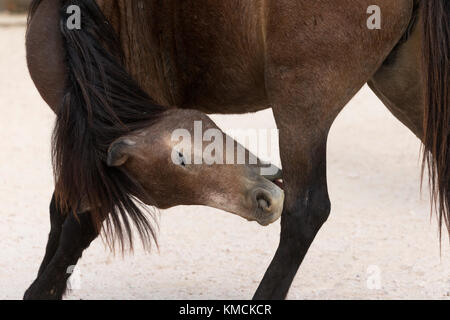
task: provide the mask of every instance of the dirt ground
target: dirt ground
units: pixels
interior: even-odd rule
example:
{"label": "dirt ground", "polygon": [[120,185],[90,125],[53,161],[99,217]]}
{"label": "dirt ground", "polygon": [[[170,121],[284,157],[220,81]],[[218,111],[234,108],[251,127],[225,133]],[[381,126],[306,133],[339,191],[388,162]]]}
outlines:
{"label": "dirt ground", "polygon": [[[436,223],[430,219],[427,190],[420,194],[420,180],[419,141],[392,116],[368,88],[364,87],[345,109],[334,124],[329,141],[328,175],[332,214],[313,244],[291,288],[288,299],[450,299],[450,251],[445,237],[440,255]],[[66,299],[250,299],[277,248],[280,227],[278,222],[265,228],[227,213],[204,207],[179,207],[161,212],[159,239],[160,249],[147,254],[139,246],[133,255],[115,255],[107,250],[101,240],[96,240],[85,253],[79,264],[79,280]],[[24,17],[0,16],[0,289],[0,299],[20,299],[35,276],[43,254],[49,229],[48,206],[53,186],[50,158],[50,137],[54,116],[35,90],[26,68],[24,46]],[[274,128],[275,124],[270,110],[253,115],[213,117],[224,128],[241,127]]]}

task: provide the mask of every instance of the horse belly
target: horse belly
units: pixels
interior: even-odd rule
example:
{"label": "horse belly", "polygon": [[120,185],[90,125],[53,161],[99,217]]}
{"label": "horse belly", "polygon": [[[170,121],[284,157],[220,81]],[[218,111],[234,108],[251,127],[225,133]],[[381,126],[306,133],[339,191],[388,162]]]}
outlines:
{"label": "horse belly", "polygon": [[177,68],[183,83],[183,107],[195,107],[204,111],[218,113],[241,113],[260,110],[267,107],[267,101],[265,93],[264,69],[263,12],[262,1],[233,0],[229,1],[189,0],[180,3],[178,8],[177,43]]}

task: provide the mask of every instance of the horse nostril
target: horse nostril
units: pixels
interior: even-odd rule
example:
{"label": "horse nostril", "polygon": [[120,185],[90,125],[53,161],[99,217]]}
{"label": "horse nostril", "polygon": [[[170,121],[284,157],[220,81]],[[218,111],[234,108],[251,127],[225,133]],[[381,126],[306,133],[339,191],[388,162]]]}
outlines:
{"label": "horse nostril", "polygon": [[256,198],[259,208],[260,208],[265,211],[270,211],[271,207],[271,202],[269,198],[264,194],[258,194]]}

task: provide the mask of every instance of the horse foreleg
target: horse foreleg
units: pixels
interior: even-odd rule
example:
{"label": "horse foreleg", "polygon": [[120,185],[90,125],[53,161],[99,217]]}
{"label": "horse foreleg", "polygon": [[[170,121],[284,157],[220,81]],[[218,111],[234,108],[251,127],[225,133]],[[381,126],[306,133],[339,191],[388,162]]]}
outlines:
{"label": "horse foreleg", "polygon": [[375,32],[366,27],[368,1],[341,1],[343,5],[337,6],[331,1],[304,1],[279,0],[266,2],[265,33],[265,85],[269,103],[272,107],[280,133],[280,146],[285,194],[284,210],[282,215],[280,245],[256,293],[254,298],[282,299],[287,295],[290,285],[314,238],[329,214],[330,208],[326,179],[326,143],[329,130],[335,118],[345,105],[367,81],[399,40],[410,20],[413,2],[409,0],[397,1],[379,1],[383,9],[384,28]]}
{"label": "horse foreleg", "polygon": [[51,227],[46,248],[45,255],[42,262],[38,272],[38,278],[42,274],[45,269],[52,259],[58,247],[63,224],[66,217],[66,215],[59,211],[56,205],[55,197],[53,193],[49,209],[50,215],[50,225]]}
{"label": "horse foreleg", "polygon": [[[69,214],[62,225],[58,245],[50,261],[45,265],[46,261],[45,258],[38,277],[26,292],[23,299],[62,299],[67,287],[67,281],[71,274],[68,271],[70,267],[76,265],[83,252],[98,235],[98,233],[92,223],[89,213],[81,213],[76,218],[73,214]],[[49,258],[53,249],[53,243],[47,251]]]}
{"label": "horse foreleg", "polygon": [[314,121],[315,128],[308,128],[294,123],[281,116],[274,110],[280,132],[280,148],[283,167],[283,183],[286,195],[283,213],[281,219],[281,233],[279,247],[253,299],[281,299],[285,298],[296,273],[320,227],[326,221],[330,211],[330,203],[327,190],[326,173],[326,154],[327,128],[317,128]]}

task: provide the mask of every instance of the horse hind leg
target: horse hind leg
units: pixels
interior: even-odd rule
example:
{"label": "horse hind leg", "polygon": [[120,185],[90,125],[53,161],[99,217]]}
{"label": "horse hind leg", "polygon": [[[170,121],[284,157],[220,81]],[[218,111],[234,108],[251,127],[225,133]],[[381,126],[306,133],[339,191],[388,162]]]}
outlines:
{"label": "horse hind leg", "polygon": [[67,287],[67,281],[71,274],[71,267],[75,266],[78,261],[81,257],[83,252],[99,234],[92,222],[89,212],[78,214],[76,218],[74,214],[68,214],[61,227],[59,240],[56,250],[54,250],[55,242],[48,246],[48,257],[46,256],[39,272],[39,276],[33,283],[26,292],[24,296],[24,300],[37,300],[41,299],[50,300],[62,299]]}
{"label": "horse hind leg", "polygon": [[413,132],[419,139],[423,140],[423,121],[424,111],[422,79],[422,75],[420,70],[421,60],[421,53],[422,39],[419,24],[420,19],[417,10],[408,31],[404,36],[402,40],[390,54],[383,64],[368,82],[369,86],[395,117]]}
{"label": "horse hind leg", "polygon": [[424,168],[428,169],[432,201],[435,205],[437,217],[440,228],[440,236],[444,223],[450,231],[450,194],[449,190],[450,170],[450,141],[449,137],[450,111],[448,96],[448,78],[450,55],[448,49],[450,36],[442,30],[448,30],[450,15],[450,6],[446,0],[430,2],[422,1],[417,7],[408,32],[404,38],[369,82],[369,85],[392,113],[404,124],[423,142],[424,158]]}

